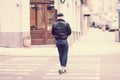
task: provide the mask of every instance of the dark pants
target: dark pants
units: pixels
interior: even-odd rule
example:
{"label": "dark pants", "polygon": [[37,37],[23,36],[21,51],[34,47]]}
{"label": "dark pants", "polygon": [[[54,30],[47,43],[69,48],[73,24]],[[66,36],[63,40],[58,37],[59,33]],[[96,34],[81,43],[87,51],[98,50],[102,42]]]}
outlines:
{"label": "dark pants", "polygon": [[59,58],[61,66],[66,66],[67,62],[68,50],[68,44],[67,40],[56,40],[56,45],[58,49],[59,54]]}

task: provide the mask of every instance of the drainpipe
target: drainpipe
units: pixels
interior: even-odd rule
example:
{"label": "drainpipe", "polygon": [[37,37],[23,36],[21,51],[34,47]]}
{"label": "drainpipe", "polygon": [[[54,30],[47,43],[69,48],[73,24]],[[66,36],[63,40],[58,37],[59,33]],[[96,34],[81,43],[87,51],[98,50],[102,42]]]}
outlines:
{"label": "drainpipe", "polygon": [[[117,41],[120,42],[120,10],[118,13],[118,19],[119,17],[118,22],[119,22],[118,25],[118,32],[119,30],[118,37],[119,40]],[[120,4],[120,0],[118,0],[118,4]]]}
{"label": "drainpipe", "polygon": [[114,41],[119,42],[120,42],[120,0],[118,0],[117,8],[118,14],[118,28],[115,32],[115,37],[116,35],[115,39],[118,39]]}

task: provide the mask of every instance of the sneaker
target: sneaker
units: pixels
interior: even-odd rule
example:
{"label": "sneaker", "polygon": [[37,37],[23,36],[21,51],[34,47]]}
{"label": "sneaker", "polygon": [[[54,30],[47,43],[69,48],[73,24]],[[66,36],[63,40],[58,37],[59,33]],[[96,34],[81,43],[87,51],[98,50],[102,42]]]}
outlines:
{"label": "sneaker", "polygon": [[66,72],[66,70],[60,70],[58,71],[60,75]]}

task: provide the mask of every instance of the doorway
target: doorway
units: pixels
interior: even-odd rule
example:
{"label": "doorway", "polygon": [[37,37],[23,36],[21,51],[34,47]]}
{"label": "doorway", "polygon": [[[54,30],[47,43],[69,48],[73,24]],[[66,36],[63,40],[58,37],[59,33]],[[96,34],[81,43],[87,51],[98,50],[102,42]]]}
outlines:
{"label": "doorway", "polygon": [[34,45],[39,45],[54,44],[55,42],[55,40],[52,34],[51,33],[52,24],[56,21],[56,18],[57,12],[54,8],[54,7],[53,3],[48,3],[50,2],[45,3],[43,2],[39,3],[41,2],[37,3],[38,2],[32,3],[31,1],[30,6],[30,26],[31,40],[31,44]]}

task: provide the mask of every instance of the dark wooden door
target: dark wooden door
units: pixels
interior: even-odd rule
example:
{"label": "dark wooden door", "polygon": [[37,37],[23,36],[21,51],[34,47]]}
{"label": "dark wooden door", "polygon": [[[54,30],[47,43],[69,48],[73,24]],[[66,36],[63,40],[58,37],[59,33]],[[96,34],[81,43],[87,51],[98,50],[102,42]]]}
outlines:
{"label": "dark wooden door", "polygon": [[31,4],[30,13],[30,21],[31,33],[32,45],[41,45],[50,44],[54,44],[55,42],[54,38],[51,33],[51,30],[53,22],[56,20],[56,11],[52,5],[53,4],[48,4],[48,3],[46,4]]}

